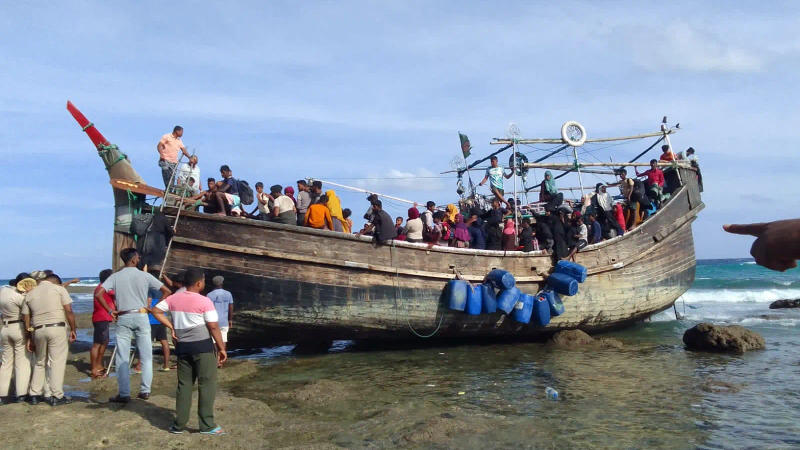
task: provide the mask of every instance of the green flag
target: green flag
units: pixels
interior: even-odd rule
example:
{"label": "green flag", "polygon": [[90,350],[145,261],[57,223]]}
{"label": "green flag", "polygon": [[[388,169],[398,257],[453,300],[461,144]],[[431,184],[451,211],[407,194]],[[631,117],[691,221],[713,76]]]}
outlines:
{"label": "green flag", "polygon": [[468,137],[465,135],[459,132],[459,136],[461,145],[461,148],[463,155],[465,159],[470,155],[471,149],[471,145]]}

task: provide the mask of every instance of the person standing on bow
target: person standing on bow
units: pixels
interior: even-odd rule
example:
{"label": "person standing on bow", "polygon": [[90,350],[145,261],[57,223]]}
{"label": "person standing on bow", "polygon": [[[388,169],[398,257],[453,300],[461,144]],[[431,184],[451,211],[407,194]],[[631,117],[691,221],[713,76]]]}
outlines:
{"label": "person standing on bow", "polygon": [[178,151],[182,152],[189,159],[191,156],[182,141],[183,129],[181,126],[175,126],[172,133],[164,134],[157,145],[157,150],[159,154],[159,160],[158,164],[161,169],[165,188],[169,188],[169,184],[177,168],[178,160]]}
{"label": "person standing on bow", "polygon": [[484,179],[479,183],[479,187],[483,185],[488,181],[490,182],[490,189],[494,196],[503,203],[511,210],[511,206],[504,198],[504,184],[503,179],[510,179],[513,175],[513,169],[510,173],[506,174],[504,169],[498,165],[498,158],[495,156],[491,156],[490,161],[491,167],[487,168]]}
{"label": "person standing on bow", "polygon": [[[118,395],[108,400],[112,403],[128,403],[130,399],[130,371],[129,364],[131,339],[136,339],[136,346],[142,366],[141,383],[138,398],[145,400],[149,399],[153,374],[152,357],[151,326],[148,317],[148,306],[149,290],[160,290],[162,299],[170,295],[171,291],[152,275],[137,268],[141,256],[132,248],[125,248],[120,253],[120,257],[125,264],[124,268],[110,276],[95,293],[95,298],[117,322],[116,341],[117,348],[115,362],[117,371]],[[116,310],[106,303],[104,294],[112,289],[115,293]]]}

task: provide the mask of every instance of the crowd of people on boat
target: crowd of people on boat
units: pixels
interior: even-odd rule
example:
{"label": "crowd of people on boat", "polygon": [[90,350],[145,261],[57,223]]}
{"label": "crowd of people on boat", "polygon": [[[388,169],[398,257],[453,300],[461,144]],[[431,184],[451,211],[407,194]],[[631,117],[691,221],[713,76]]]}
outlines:
{"label": "crowd of people on boat", "polygon": [[[662,207],[681,183],[677,170],[673,168],[661,169],[657,163],[685,160],[697,168],[695,150],[691,147],[676,155],[669,145],[663,145],[661,158],[651,160],[649,169],[641,172],[635,167],[635,177],[629,177],[626,169],[614,170],[619,180],[614,183],[598,183],[593,192],[576,201],[565,200],[551,171],[546,171],[539,187],[539,202],[533,205],[522,205],[519,199],[505,197],[504,182],[514,175],[498,164],[498,157],[493,155],[480,185],[488,183],[492,196],[489,207],[484,209],[472,198],[440,208],[430,200],[421,211],[418,204],[408,209],[407,217],[391,217],[384,209],[379,197],[373,194],[368,197],[369,208],[365,214],[366,225],[358,232],[353,229],[352,210],[343,207],[334,189],[324,190],[320,180],[297,180],[294,186],[271,185],[267,191],[263,182],[256,182],[254,194],[245,181],[235,179],[229,165],[220,166],[220,179],[208,178],[206,190],[199,190],[200,175],[197,156],[189,154],[181,140],[182,128],[176,126],[173,133],[163,136],[158,145],[163,178],[168,187],[174,177],[175,183],[187,198],[186,206],[211,214],[241,217],[346,233],[374,236],[375,242],[384,243],[394,240],[460,248],[530,252],[544,250],[550,252],[558,259],[572,258],[581,248],[621,235],[635,228]],[[179,151],[188,157],[188,162],[177,166]],[[614,196],[607,190],[612,187],[619,187],[619,195]],[[255,203],[255,208],[248,212],[243,205]]]}

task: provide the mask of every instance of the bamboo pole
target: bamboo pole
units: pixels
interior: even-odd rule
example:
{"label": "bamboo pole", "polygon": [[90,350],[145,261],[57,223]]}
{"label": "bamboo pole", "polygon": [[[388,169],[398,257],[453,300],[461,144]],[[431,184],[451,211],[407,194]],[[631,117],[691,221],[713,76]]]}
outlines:
{"label": "bamboo pole", "polygon": [[[590,167],[649,167],[651,163],[626,163],[601,162],[597,163],[580,163],[579,168]],[[543,168],[567,170],[576,168],[573,163],[525,163],[524,168]],[[679,161],[673,162],[666,162],[660,161],[656,163],[658,167],[671,167],[675,166],[689,168],[690,164]]]}
{"label": "bamboo pole", "polygon": [[[542,168],[560,170],[576,169],[574,163],[524,163],[521,167],[528,168]],[[625,167],[649,167],[650,163],[618,163],[610,162],[606,163],[600,162],[598,163],[581,163],[580,166],[581,169],[588,167],[612,167],[616,168]],[[664,162],[660,161],[656,164],[660,167],[671,167],[675,165],[679,167],[687,168],[691,167],[689,163],[681,161],[669,162]],[[612,175],[614,171],[597,171],[596,173]],[[463,169],[464,170],[484,171],[488,168],[477,168]],[[450,170],[439,173],[442,174],[457,173],[459,170]],[[583,172],[590,173],[589,171],[583,170]]]}
{"label": "bamboo pole", "polygon": [[[590,138],[585,141],[587,143],[612,142],[613,141],[632,140],[653,137],[660,137],[665,135],[663,134],[672,134],[677,132],[677,128],[670,128],[666,132],[661,131],[630,136],[602,138]],[[560,138],[539,138],[537,139],[519,139],[518,144],[564,144],[564,141]],[[495,138],[489,143],[493,145],[507,145],[512,143],[512,139],[499,138]]]}
{"label": "bamboo pole", "polygon": [[378,195],[379,197],[383,197],[410,204],[424,205],[426,203],[420,203],[396,197],[380,193],[373,191],[340,184],[333,182],[325,180],[314,178],[308,178],[308,180],[313,181],[317,181],[357,192],[372,194]]}

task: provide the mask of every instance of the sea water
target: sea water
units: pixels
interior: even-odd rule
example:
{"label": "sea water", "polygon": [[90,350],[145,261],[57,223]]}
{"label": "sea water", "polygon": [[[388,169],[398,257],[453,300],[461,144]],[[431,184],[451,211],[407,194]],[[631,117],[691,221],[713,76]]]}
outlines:
{"label": "sea water", "polygon": [[[538,343],[430,346],[421,340],[414,346],[401,348],[364,348],[339,340],[328,354],[297,357],[288,346],[236,353],[240,357],[262,362],[258,374],[226,385],[236,395],[263,400],[281,416],[303,420],[303,427],[276,428],[274,444],[299,445],[329,442],[345,447],[443,447],[484,448],[557,447],[757,448],[800,446],[800,309],[769,310],[769,302],[783,298],[800,298],[800,270],[778,273],[761,268],[749,260],[699,260],[695,284],[676,303],[680,321],[671,308],[634,327],[606,335],[624,341],[623,349],[569,351],[553,349]],[[685,351],[681,338],[684,331],[700,321],[743,325],[765,337],[767,349],[736,356]],[[73,295],[77,311],[91,310],[91,294]],[[550,401],[542,394],[548,386],[559,392],[559,402]],[[320,389],[319,397],[291,393],[313,392],[315,386]],[[566,309],[571,307],[569,298],[564,299]]]}

